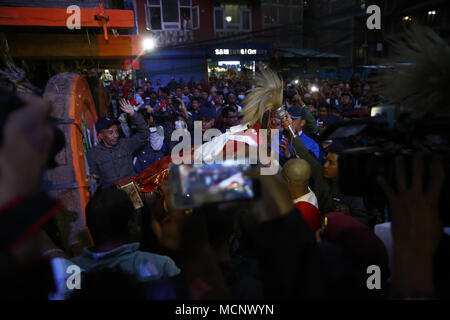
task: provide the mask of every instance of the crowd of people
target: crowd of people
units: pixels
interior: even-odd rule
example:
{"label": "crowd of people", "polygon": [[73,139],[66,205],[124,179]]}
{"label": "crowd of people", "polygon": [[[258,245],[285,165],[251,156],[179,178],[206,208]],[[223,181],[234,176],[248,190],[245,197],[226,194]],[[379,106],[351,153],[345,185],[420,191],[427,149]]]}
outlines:
{"label": "crowd of people", "polygon": [[[137,175],[170,153],[178,141],[172,141],[172,133],[179,128],[194,136],[195,121],[201,121],[202,132],[215,127],[222,132],[242,123],[242,114],[246,104],[246,96],[255,85],[251,81],[213,79],[208,85],[172,79],[169,83],[145,81],[143,86],[133,86],[131,81],[108,81],[111,116],[98,119],[95,127],[101,142],[87,154],[90,176],[100,186],[85,208],[86,225],[94,243],[75,258],[63,249],[49,228],[40,229],[50,218],[59,203],[39,193],[39,182],[48,159],[48,145],[52,138],[46,126],[48,106],[43,102],[2,94],[1,143],[1,182],[7,191],[1,194],[0,208],[2,251],[1,264],[2,298],[45,297],[52,299],[127,298],[146,299],[217,299],[388,298],[415,299],[448,297],[449,282],[445,267],[448,242],[439,219],[438,201],[444,178],[442,162],[434,158],[430,171],[436,179],[425,185],[421,175],[426,168],[421,157],[415,157],[413,168],[407,170],[400,157],[396,163],[397,174],[394,186],[381,178],[379,183],[386,196],[351,196],[341,193],[340,184],[339,157],[342,150],[370,145],[370,137],[358,135],[340,139],[322,139],[326,129],[339,122],[370,117],[371,108],[379,104],[381,98],[367,81],[356,76],[349,81],[322,79],[284,82],[283,99],[287,112],[286,117],[274,120],[274,126],[282,130],[277,148],[282,171],[272,176],[253,175],[262,188],[259,197],[249,202],[230,202],[195,209],[188,214],[172,206],[169,181],[162,185],[163,203],[154,197],[147,198],[139,222],[132,202],[126,193],[114,186],[117,181]],[[374,226],[392,219],[393,249],[376,235]],[[65,284],[69,276],[65,271],[70,265],[78,265],[82,271],[80,288],[68,289]],[[33,208],[37,216],[28,217],[25,228],[19,222],[7,223],[15,215],[23,218],[27,208]],[[371,265],[380,268],[373,277],[368,269]],[[27,275],[30,269],[43,275],[36,278]],[[34,128],[33,133],[20,125],[23,121]],[[4,106],[12,106],[3,118]],[[13,148],[18,143],[22,143],[24,148]],[[34,159],[32,166],[27,159]],[[408,175],[413,177],[410,185]]]}
{"label": "crowd of people", "polygon": [[[137,174],[165,155],[170,155],[173,146],[179,142],[171,140],[172,132],[178,129],[186,129],[193,138],[194,121],[202,121],[202,131],[212,128],[225,132],[232,127],[241,124],[243,103],[247,91],[253,87],[247,79],[229,80],[212,77],[209,85],[196,83],[193,77],[186,84],[181,77],[178,83],[174,78],[163,87],[159,78],[154,85],[152,80],[144,81],[142,87],[134,86],[131,80],[118,80],[109,82],[111,119],[117,119],[121,136],[128,137],[138,130],[120,108],[122,98],[127,100],[138,114],[142,115],[150,129],[150,143],[143,148],[141,153],[137,154],[133,161]],[[298,85],[298,80],[285,84],[285,102],[297,131],[302,132],[303,126],[307,125],[305,135],[301,134],[302,140],[320,163],[324,163],[328,149],[336,144],[328,143],[319,143],[321,134],[327,127],[343,119],[349,119],[369,117],[371,107],[379,104],[380,98],[366,81],[356,76],[349,81],[336,80],[306,80]],[[282,148],[280,153],[285,163],[288,150]],[[307,106],[310,111],[306,113],[302,106]]]}

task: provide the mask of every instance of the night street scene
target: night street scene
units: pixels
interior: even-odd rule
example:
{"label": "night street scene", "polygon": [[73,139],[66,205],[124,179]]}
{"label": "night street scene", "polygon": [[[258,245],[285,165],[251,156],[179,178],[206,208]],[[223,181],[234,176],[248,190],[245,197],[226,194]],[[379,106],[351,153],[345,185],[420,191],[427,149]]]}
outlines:
{"label": "night street scene", "polygon": [[218,318],[255,316],[281,318],[300,306],[290,300],[351,301],[389,301],[442,300],[450,297],[450,0],[383,0],[70,0],[0,0],[0,300],[145,300],[165,319]]}

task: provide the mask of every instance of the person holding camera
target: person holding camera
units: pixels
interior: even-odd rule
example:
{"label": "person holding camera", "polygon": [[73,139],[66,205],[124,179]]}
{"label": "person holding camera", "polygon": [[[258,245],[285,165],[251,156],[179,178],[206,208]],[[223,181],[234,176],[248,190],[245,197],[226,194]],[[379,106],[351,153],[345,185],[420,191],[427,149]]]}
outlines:
{"label": "person holding camera", "polygon": [[293,106],[298,106],[304,109],[304,120],[306,120],[303,130],[306,134],[318,135],[319,129],[316,124],[315,117],[311,114],[309,109],[305,103],[302,99],[297,89],[291,89],[286,92],[286,97],[288,104],[289,102],[288,108],[288,112]]}

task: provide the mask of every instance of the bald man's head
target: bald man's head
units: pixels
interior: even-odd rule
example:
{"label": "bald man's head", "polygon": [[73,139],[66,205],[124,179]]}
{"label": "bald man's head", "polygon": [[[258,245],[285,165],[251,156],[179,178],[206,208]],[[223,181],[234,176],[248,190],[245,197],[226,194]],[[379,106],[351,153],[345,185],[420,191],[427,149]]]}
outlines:
{"label": "bald man's head", "polygon": [[311,170],[310,166],[306,160],[300,159],[291,159],[286,162],[282,169],[282,173],[285,179],[293,185],[299,187],[306,187],[308,186],[311,174]]}

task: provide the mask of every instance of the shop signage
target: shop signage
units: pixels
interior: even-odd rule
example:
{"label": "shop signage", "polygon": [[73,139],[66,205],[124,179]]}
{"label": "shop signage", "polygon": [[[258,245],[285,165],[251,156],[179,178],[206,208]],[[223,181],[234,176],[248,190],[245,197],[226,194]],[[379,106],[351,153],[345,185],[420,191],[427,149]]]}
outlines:
{"label": "shop signage", "polygon": [[226,47],[218,48],[212,48],[212,58],[216,60],[228,60],[226,59],[235,60],[245,59],[247,58],[250,60],[265,60],[270,59],[270,48],[266,45],[254,45],[250,44],[249,46],[245,46],[245,44],[241,46]]}

